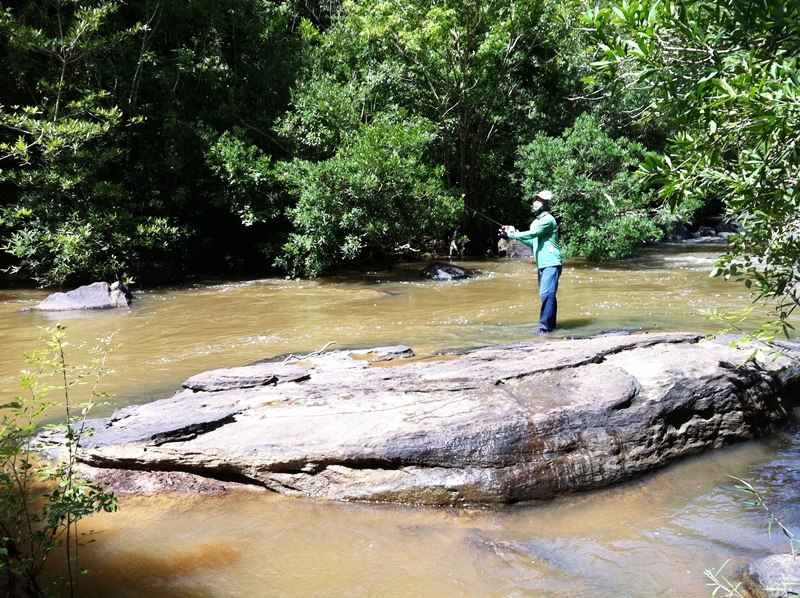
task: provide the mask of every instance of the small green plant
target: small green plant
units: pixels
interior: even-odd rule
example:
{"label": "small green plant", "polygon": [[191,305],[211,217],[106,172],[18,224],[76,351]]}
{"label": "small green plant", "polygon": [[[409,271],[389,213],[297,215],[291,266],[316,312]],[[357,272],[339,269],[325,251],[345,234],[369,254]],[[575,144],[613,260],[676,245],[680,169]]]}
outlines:
{"label": "small green plant", "polygon": [[706,319],[721,326],[717,332],[710,334],[708,338],[712,338],[729,334],[735,334],[736,338],[729,344],[733,348],[751,351],[746,361],[751,362],[759,358],[768,358],[774,360],[787,356],[787,351],[775,342],[781,337],[789,338],[791,326],[785,325],[777,321],[759,321],[760,327],[755,330],[748,331],[744,328],[754,309],[754,305],[744,307],[740,310],[724,311],[713,310],[705,312]]}
{"label": "small green plant", "polygon": [[734,487],[739,490],[747,494],[749,498],[745,501],[748,505],[762,509],[768,514],[768,533],[771,538],[772,530],[775,528],[779,529],[788,539],[790,551],[793,558],[797,558],[800,547],[800,539],[791,530],[786,527],[769,507],[764,500],[760,493],[748,482],[736,477],[730,476],[739,483]]}
{"label": "small green plant", "polygon": [[[65,328],[60,324],[44,330],[47,335],[43,349],[24,355],[29,368],[21,372],[22,395],[0,407],[0,571],[8,596],[46,596],[50,588],[56,594],[73,596],[77,593],[78,576],[86,572],[78,562],[78,547],[85,542],[85,534],[78,534],[77,521],[100,511],[112,512],[118,508],[115,496],[83,478],[78,469],[81,439],[92,433],[87,424],[87,416],[100,398],[109,397],[97,387],[103,375],[110,372],[104,364],[111,350],[110,339],[102,339],[94,351],[90,366],[69,366],[66,357]],[[56,548],[63,548],[66,556],[66,575],[55,580],[56,589],[43,584],[42,577],[47,559]],[[46,457],[42,432],[59,438],[59,456],[53,460]],[[51,411],[59,404],[65,409],[60,423],[41,425],[44,418],[53,418]],[[75,396],[79,386],[89,386],[86,399],[80,403]],[[58,403],[47,398],[55,391],[64,399]]]}
{"label": "small green plant", "polygon": [[[708,312],[708,319],[720,323],[723,327],[718,334],[725,334],[733,332],[743,333],[746,323],[754,310],[754,304],[738,310],[723,311],[713,310]],[[772,343],[779,338],[790,338],[795,328],[787,322],[769,320],[765,322],[759,322],[760,327],[746,335],[746,340],[764,343]]]}
{"label": "small green plant", "polygon": [[[792,558],[797,558],[800,551],[800,539],[791,530],[786,527],[766,503],[763,497],[750,483],[735,476],[729,476],[738,482],[734,487],[748,496],[744,504],[766,511],[768,518],[767,532],[771,538],[773,528],[778,528],[788,539]],[[704,573],[710,581],[707,585],[713,587],[712,596],[722,596],[728,598],[744,598],[745,594],[742,590],[742,582],[734,583],[722,574],[729,561],[727,561],[715,571],[707,568]]]}
{"label": "small green plant", "polygon": [[745,598],[741,590],[742,582],[735,583],[728,579],[722,572],[729,562],[727,561],[715,571],[711,569],[706,569],[704,573],[710,581],[707,585],[713,586],[712,596],[722,596],[728,598]]}

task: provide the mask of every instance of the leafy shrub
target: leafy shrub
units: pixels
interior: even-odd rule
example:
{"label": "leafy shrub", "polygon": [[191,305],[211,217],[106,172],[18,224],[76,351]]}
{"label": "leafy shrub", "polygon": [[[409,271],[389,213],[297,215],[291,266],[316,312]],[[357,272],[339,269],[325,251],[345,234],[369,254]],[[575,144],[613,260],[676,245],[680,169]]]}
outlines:
{"label": "leafy shrub", "polygon": [[9,269],[10,274],[23,273],[43,286],[60,285],[66,282],[76,283],[100,280],[115,280],[153,252],[161,252],[173,246],[183,235],[178,228],[169,224],[166,218],[151,216],[136,218],[128,213],[96,208],[90,213],[55,213],[47,220],[26,209],[8,208],[0,219],[0,223],[12,230],[2,248],[17,259],[17,264]]}
{"label": "leafy shrub", "polygon": [[[143,118],[124,114],[112,92],[98,90],[96,77],[110,56],[118,57],[124,42],[142,30],[140,25],[116,28],[119,3],[99,1],[85,7],[82,3],[34,3],[25,9],[0,11],[0,42],[14,76],[7,82],[9,94],[14,89],[20,99],[0,107],[0,184],[7,193],[0,203],[0,236],[3,249],[15,258],[10,272],[47,286],[96,278],[113,279],[153,248],[165,249],[180,233],[164,217],[143,215],[130,190],[117,177],[125,162],[125,129],[141,123]],[[48,11],[58,16],[56,26]]]}
{"label": "leafy shrub", "polygon": [[653,194],[645,190],[637,171],[646,154],[644,146],[624,138],[613,139],[602,131],[593,116],[583,115],[559,138],[538,134],[531,143],[520,148],[517,166],[521,173],[521,186],[526,197],[532,198],[536,191],[545,188],[553,190],[553,212],[558,221],[564,249],[567,254],[594,260],[622,259],[634,255],[645,243],[660,239],[661,233],[650,217],[655,205]]}
{"label": "leafy shrub", "polygon": [[454,225],[460,215],[461,203],[458,195],[443,188],[442,168],[431,166],[425,155],[435,136],[435,125],[423,119],[402,119],[383,117],[360,129],[351,141],[340,146],[332,158],[318,162],[295,160],[282,166],[283,177],[297,197],[297,204],[287,212],[294,226],[279,264],[293,275],[318,276],[335,265],[358,259],[367,251],[385,255],[400,245],[421,243],[428,237],[435,237]]}
{"label": "leafy shrub", "polygon": [[226,131],[211,144],[205,158],[211,171],[224,185],[222,193],[211,200],[220,206],[237,214],[243,225],[250,226],[257,222],[271,220],[280,214],[276,205],[275,178],[270,157],[255,145],[248,141],[244,129],[235,126],[231,131]]}

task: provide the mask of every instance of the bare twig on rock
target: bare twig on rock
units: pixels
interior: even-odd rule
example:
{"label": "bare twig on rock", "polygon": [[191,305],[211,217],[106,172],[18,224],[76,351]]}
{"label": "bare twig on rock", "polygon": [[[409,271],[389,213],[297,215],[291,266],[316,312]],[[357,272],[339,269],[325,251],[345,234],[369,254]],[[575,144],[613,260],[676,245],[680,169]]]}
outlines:
{"label": "bare twig on rock", "polygon": [[336,344],[336,341],[329,341],[322,347],[316,351],[310,353],[302,356],[297,356],[293,354],[289,354],[283,361],[282,363],[285,364],[292,360],[301,360],[305,359],[322,354],[329,346]]}

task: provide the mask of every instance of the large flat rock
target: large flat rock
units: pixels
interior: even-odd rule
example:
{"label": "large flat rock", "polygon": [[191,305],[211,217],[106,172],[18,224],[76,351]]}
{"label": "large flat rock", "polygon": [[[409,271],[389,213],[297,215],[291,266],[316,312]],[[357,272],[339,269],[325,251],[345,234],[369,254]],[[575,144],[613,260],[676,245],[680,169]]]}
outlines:
{"label": "large flat rock", "polygon": [[121,409],[109,418],[93,421],[94,434],[86,439],[86,464],[117,470],[191,473],[209,479],[251,483],[282,493],[345,500],[385,501],[440,505],[481,505],[543,499],[624,481],[683,457],[764,434],[789,417],[798,402],[800,346],[784,345],[782,354],[752,356],[752,350],[732,348],[729,339],[705,340],[693,334],[646,334],[609,336],[479,349],[462,355],[423,360],[407,359],[411,352],[402,347],[357,351],[334,351],[303,359],[212,371],[190,378],[172,398]]}

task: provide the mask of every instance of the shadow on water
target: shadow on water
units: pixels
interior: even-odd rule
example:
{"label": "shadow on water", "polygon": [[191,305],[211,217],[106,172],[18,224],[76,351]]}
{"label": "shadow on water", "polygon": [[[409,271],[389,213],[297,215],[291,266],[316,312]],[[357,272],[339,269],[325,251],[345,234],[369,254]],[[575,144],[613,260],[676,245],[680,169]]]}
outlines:
{"label": "shadow on water", "polygon": [[[163,598],[190,596],[200,598],[224,595],[219,588],[197,584],[186,585],[186,580],[206,575],[213,571],[236,565],[241,558],[240,551],[234,546],[235,538],[226,543],[216,538],[213,542],[197,545],[193,543],[184,547],[173,547],[169,554],[161,554],[155,551],[147,552],[121,548],[108,558],[97,558],[91,573],[91,583],[82,584],[80,595],[103,596],[159,596]],[[96,540],[102,542],[107,540],[101,536]],[[220,572],[223,579],[225,573]]]}

